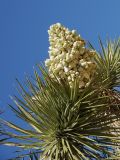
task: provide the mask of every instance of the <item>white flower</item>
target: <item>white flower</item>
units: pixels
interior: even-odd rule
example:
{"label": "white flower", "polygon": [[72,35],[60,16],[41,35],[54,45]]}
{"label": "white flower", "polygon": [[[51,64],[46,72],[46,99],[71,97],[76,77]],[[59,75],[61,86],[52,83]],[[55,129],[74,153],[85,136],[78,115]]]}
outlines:
{"label": "white flower", "polygon": [[61,64],[58,64],[57,67],[58,71],[59,70],[63,68]]}
{"label": "white flower", "polygon": [[82,67],[85,67],[87,64],[87,62],[84,62],[80,63]]}
{"label": "white flower", "polygon": [[71,33],[76,34],[76,31],[74,30],[71,31],[73,32]]}
{"label": "white flower", "polygon": [[50,59],[46,59],[45,64],[47,66],[49,66],[51,64],[51,60]]}
{"label": "white flower", "polygon": [[71,81],[71,76],[68,76],[68,81]]}
{"label": "white flower", "polygon": [[64,66],[64,71],[67,72],[69,71],[69,68],[65,67]]}
{"label": "white flower", "polygon": [[[49,35],[49,43],[50,41],[49,53],[50,59],[45,60],[45,64],[48,68],[48,70],[52,78],[54,78],[54,75],[59,79],[69,80],[68,81],[69,83],[72,88],[73,82],[76,78],[79,79],[80,82],[79,87],[81,88],[87,86],[88,83],[89,85],[90,80],[90,76],[91,78],[95,71],[95,66],[96,66],[94,62],[95,51],[91,51],[85,48],[85,41],[79,36],[75,30],[70,31],[68,28],[66,28],[59,23],[50,26],[50,30],[48,31]],[[86,80],[84,82],[84,79],[88,79]]]}
{"label": "white flower", "polygon": [[79,74],[79,72],[76,72],[75,75],[78,76]]}

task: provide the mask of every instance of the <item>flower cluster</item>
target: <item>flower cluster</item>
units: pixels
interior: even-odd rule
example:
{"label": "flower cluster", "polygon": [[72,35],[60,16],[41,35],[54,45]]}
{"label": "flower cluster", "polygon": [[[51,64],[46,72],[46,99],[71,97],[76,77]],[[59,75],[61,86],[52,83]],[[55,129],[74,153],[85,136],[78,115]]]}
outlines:
{"label": "flower cluster", "polygon": [[68,81],[71,87],[72,86],[75,79],[77,78],[79,81],[79,86],[80,88],[84,87],[89,84],[90,81],[93,74],[94,74],[96,65],[95,65],[94,61],[94,57],[95,51],[91,51],[85,48],[85,41],[77,34],[75,30],[70,31],[68,28],[66,28],[59,23],[52,25],[48,31],[49,35],[49,43],[50,41],[49,53],[50,59],[45,60],[45,64],[48,68],[50,74],[53,79],[54,77],[54,75],[59,79],[69,80]]}

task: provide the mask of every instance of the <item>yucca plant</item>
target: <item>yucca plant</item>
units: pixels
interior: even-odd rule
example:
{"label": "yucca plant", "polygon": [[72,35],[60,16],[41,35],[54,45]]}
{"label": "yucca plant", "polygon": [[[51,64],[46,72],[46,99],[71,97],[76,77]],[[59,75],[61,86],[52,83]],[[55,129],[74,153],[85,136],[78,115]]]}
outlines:
{"label": "yucca plant", "polygon": [[[7,127],[13,129],[13,132],[8,130],[4,134],[12,138],[3,142],[4,144],[12,146],[17,146],[26,150],[31,150],[30,153],[19,156],[18,159],[22,158],[29,155],[31,159],[40,160],[40,159],[47,160],[90,160],[113,159],[119,159],[118,149],[120,140],[119,135],[119,125],[112,125],[119,121],[120,96],[119,91],[114,87],[119,87],[120,83],[120,46],[119,42],[113,43],[109,41],[107,47],[104,48],[100,39],[100,44],[102,49],[102,53],[98,52],[92,47],[92,50],[85,47],[85,42],[77,35],[75,31],[70,31],[59,24],[57,24],[52,26],[49,32],[50,36],[50,59],[46,61],[47,68],[40,65],[38,65],[38,69],[34,71],[34,78],[30,78],[26,77],[26,84],[25,88],[17,79],[18,85],[18,90],[21,96],[21,98],[14,96],[13,99],[16,105],[10,107],[17,116],[30,126],[30,128],[24,128],[15,124],[15,122],[9,122],[5,120],[1,120],[1,123]],[[39,153],[39,156],[36,156],[35,152]]]}
{"label": "yucca plant", "polygon": [[11,107],[18,117],[22,118],[25,122],[29,123],[32,127],[32,129],[24,129],[10,122],[4,121],[7,126],[12,128],[18,132],[18,134],[8,132],[7,134],[12,137],[22,141],[18,143],[10,142],[6,142],[7,145],[13,145],[25,148],[26,149],[36,149],[37,152],[43,151],[42,156],[46,159],[87,159],[96,158],[98,159],[102,157],[102,153],[109,155],[114,154],[108,150],[104,149],[108,146],[114,146],[114,143],[117,142],[115,135],[106,132],[110,131],[114,131],[114,127],[108,125],[116,120],[116,116],[109,116],[101,113],[101,111],[104,107],[108,105],[106,102],[106,97],[97,97],[98,93],[98,90],[93,90],[89,87],[84,90],[84,92],[80,93],[78,87],[77,81],[74,85],[74,88],[70,88],[69,83],[68,85],[63,82],[57,82],[52,80],[47,73],[43,71],[44,82],[38,75],[35,71],[36,79],[36,83],[34,84],[29,80],[27,78],[27,83],[29,86],[30,91],[26,92],[20,83],[21,91],[24,101],[20,100],[19,98],[15,97],[15,102],[18,107],[16,109],[11,106]]}

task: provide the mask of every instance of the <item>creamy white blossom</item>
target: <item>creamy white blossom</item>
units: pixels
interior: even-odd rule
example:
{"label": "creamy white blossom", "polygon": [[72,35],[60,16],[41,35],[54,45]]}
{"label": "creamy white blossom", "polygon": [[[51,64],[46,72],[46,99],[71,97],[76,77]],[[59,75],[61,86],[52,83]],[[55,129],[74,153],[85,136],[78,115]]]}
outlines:
{"label": "creamy white blossom", "polygon": [[94,59],[95,51],[91,51],[86,48],[85,47],[85,41],[79,36],[75,30],[70,31],[68,28],[66,28],[59,23],[52,25],[48,31],[49,35],[49,40],[50,44],[49,51],[49,56],[50,58],[45,61],[45,64],[48,68],[48,70],[52,78],[54,78],[54,75],[60,79],[68,80],[68,81],[71,87],[75,79],[78,79],[79,81],[79,87],[81,88],[86,86],[89,84],[92,77],[95,71],[96,64],[95,66]]}

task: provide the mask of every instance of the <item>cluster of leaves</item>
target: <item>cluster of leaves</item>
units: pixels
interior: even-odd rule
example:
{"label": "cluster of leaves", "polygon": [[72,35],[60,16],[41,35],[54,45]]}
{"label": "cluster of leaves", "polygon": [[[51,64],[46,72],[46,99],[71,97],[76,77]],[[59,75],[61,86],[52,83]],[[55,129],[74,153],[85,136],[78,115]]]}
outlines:
{"label": "cluster of leaves", "polygon": [[[100,38],[99,37],[99,41],[101,49],[96,56],[97,72],[96,70],[97,76],[95,80],[97,84],[97,88],[100,84],[100,86],[105,88],[112,89],[120,86],[120,41],[119,39],[113,42],[109,41],[107,41],[107,47],[104,47]],[[93,49],[95,48],[89,43],[90,47]]]}
{"label": "cluster of leaves", "polygon": [[[14,123],[3,120],[0,121],[6,126],[13,129],[13,132],[5,132],[4,134],[12,138],[3,142],[7,145],[20,147],[24,149],[33,149],[41,155],[41,158],[34,154],[30,155],[31,160],[35,159],[54,160],[87,160],[114,159],[119,159],[120,157],[115,153],[116,147],[119,147],[119,127],[112,125],[117,121],[119,121],[120,93],[115,87],[120,87],[120,46],[119,41],[112,43],[113,42],[108,42],[107,48],[103,47],[101,40],[100,41],[102,51],[97,54],[96,59],[97,68],[96,73],[93,80],[91,81],[90,85],[83,90],[79,90],[79,82],[76,80],[72,89],[67,81],[61,81],[56,78],[55,80],[51,79],[51,78],[45,68],[38,66],[42,74],[41,77],[36,70],[35,73],[35,78],[31,80],[28,76],[26,79],[27,90],[18,82],[19,85],[18,90],[22,97],[22,101],[19,97],[14,96],[15,107],[10,106],[17,116],[23,120],[32,127],[27,129],[17,125]],[[13,138],[17,140],[13,142]]]}

